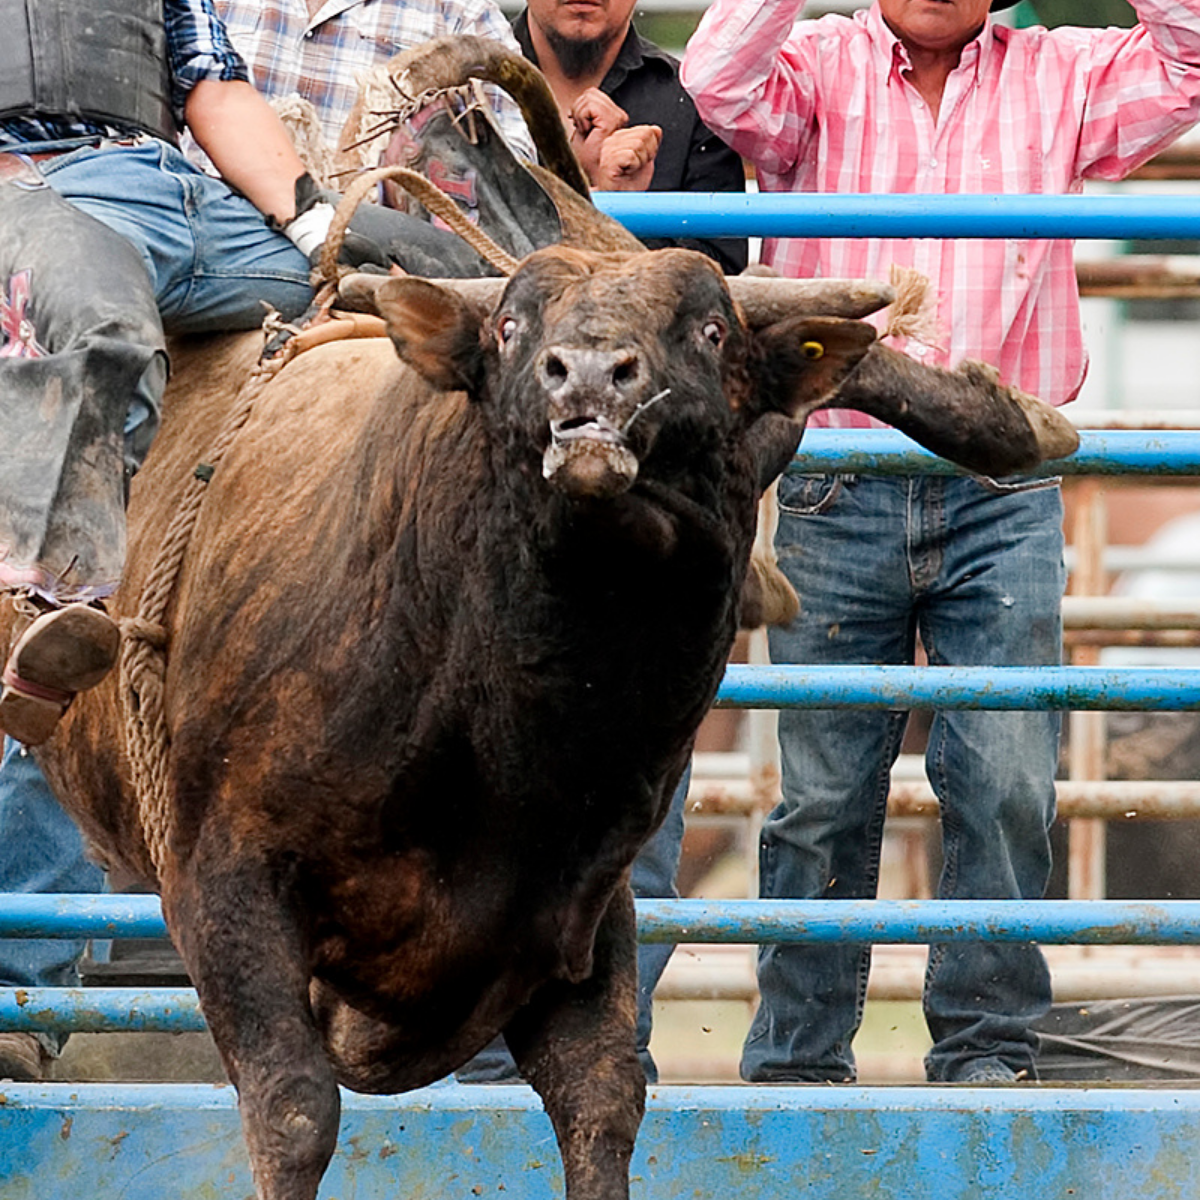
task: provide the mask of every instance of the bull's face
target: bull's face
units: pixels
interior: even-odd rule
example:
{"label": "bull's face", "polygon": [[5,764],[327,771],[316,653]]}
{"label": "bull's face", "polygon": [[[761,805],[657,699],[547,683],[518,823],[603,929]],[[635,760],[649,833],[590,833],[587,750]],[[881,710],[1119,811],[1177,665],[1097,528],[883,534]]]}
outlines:
{"label": "bull's face", "polygon": [[487,310],[425,281],[406,279],[383,284],[375,298],[402,358],[440,388],[462,389],[489,409],[495,434],[521,454],[537,454],[548,483],[573,498],[608,498],[627,490],[642,475],[671,476],[770,410],[796,415],[832,392],[873,341],[874,331],[858,322],[832,319],[775,322],[766,331],[751,331],[717,268],[702,255],[682,250],[653,251],[631,256],[589,254],[559,247],[530,254]]}
{"label": "bull's face", "polygon": [[553,486],[572,496],[609,497],[629,488],[652,455],[674,459],[677,453],[700,452],[726,437],[733,414],[725,392],[728,363],[743,358],[742,331],[731,300],[717,271],[703,257],[682,251],[639,255],[629,259],[556,252],[532,256],[509,284],[486,334],[495,342],[494,388],[507,421],[520,425],[541,454],[543,475]]}

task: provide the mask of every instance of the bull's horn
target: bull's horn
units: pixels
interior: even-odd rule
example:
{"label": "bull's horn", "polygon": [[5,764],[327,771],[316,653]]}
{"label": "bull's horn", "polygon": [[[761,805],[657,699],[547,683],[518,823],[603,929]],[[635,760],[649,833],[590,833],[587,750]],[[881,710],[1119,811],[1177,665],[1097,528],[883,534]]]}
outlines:
{"label": "bull's horn", "polygon": [[508,281],[504,278],[494,277],[484,278],[457,278],[431,281],[448,290],[455,293],[474,311],[482,315],[490,314],[498,302]]}
{"label": "bull's horn", "polygon": [[760,327],[794,316],[826,316],[860,319],[887,306],[895,299],[894,289],[885,283],[859,279],[823,279],[801,280],[739,274],[727,280],[732,296],[740,303],[750,327]]}
{"label": "bull's horn", "polygon": [[[497,277],[461,278],[433,280],[429,282],[457,294],[471,310],[481,315],[489,314],[497,304],[507,280]],[[339,282],[338,294],[347,307],[359,311],[379,313],[375,298],[377,290],[388,282],[391,276],[362,273],[354,273],[346,276]]]}
{"label": "bull's horn", "polygon": [[361,273],[352,273],[344,276],[338,281],[338,293],[339,307],[358,312],[379,313],[375,297],[379,287],[392,276]]}
{"label": "bull's horn", "polygon": [[475,35],[454,35],[433,39],[395,57],[387,68],[400,91],[410,97],[465,84],[472,77],[495,84],[509,94],[518,105],[533,138],[541,164],[585,198],[589,196],[589,185],[568,141],[558,105],[544,77],[531,62],[496,41]]}

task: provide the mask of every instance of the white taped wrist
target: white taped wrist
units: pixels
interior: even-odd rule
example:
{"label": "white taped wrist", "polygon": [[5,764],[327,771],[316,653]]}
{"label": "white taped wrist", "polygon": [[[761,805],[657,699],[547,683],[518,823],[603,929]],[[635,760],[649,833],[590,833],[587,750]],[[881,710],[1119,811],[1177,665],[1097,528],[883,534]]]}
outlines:
{"label": "white taped wrist", "polygon": [[315,249],[324,243],[335,212],[334,206],[327,202],[319,202],[284,226],[283,231],[306,257],[310,257]]}

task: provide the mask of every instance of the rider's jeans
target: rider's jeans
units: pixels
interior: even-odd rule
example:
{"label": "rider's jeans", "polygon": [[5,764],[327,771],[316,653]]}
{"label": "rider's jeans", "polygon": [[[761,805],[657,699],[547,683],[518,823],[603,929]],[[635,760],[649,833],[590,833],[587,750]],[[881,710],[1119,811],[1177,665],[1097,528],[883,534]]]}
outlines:
{"label": "rider's jeans", "polygon": [[[779,560],[800,596],[801,614],[789,627],[770,632],[772,662],[805,664],[912,664],[917,634],[932,665],[1047,665],[1061,660],[1060,602],[1064,586],[1061,495],[1056,482],[999,482],[960,477],[899,479],[786,475],[780,484]],[[944,862],[937,888],[939,898],[1039,898],[1048,880],[1059,726],[1057,713],[947,710],[934,714],[925,767],[940,804]],[[869,898],[875,896],[890,769],[899,751],[907,712],[842,710],[781,712],[782,801],[764,825],[759,850],[763,898]],[[743,1050],[742,1075],[752,1081],[847,1081],[856,1077],[851,1042],[861,1021],[870,960],[867,944],[763,946],[759,960],[761,1003]],[[974,1060],[993,1059],[1032,1078],[1037,1039],[1029,1027],[1051,1004],[1049,976],[1042,954],[1034,945],[989,942],[932,945],[925,979],[924,1011],[934,1045],[925,1064],[930,1081],[953,1081]]]}
{"label": "rider's jeans", "polygon": [[40,162],[39,169],[53,188],[74,205],[125,237],[139,252],[148,272],[164,325],[168,332],[199,332],[255,328],[263,322],[265,301],[288,318],[302,312],[311,299],[308,259],[285,237],[269,228],[260,212],[222,181],[199,172],[176,148],[154,138],[134,145],[82,149]]}
{"label": "rider's jeans", "polygon": [[[224,182],[199,171],[176,148],[154,138],[134,144],[87,147],[41,161],[38,168],[55,190],[72,204],[123,236],[140,253],[164,326],[169,333],[194,333],[251,329],[261,325],[268,305],[289,318],[303,311],[312,297],[309,260],[284,236],[268,228],[262,214]],[[126,430],[131,468],[141,464],[155,430],[165,373],[158,365],[132,400]]]}
{"label": "rider's jeans", "polygon": [[[31,753],[11,739],[4,739],[0,790],[0,893],[100,892],[104,873],[85,857],[81,834],[51,793]],[[79,986],[77,963],[86,943],[77,939],[0,939],[0,986],[32,987],[49,986]],[[47,1041],[55,1046],[60,1039],[47,1035]]]}

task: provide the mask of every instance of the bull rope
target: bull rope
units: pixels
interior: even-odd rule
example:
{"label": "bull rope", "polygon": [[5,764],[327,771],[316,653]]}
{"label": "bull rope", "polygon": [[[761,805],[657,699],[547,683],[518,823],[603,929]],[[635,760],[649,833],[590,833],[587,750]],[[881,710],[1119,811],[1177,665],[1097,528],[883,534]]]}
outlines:
{"label": "bull rope", "polygon": [[[248,378],[204,462],[197,466],[186,487],[140,595],[136,616],[120,618],[122,637],[120,669],[126,740],[142,834],[160,883],[172,830],[168,780],[170,740],[165,713],[166,654],[168,642],[166,614],[212,475],[247,421],[262,391],[290,357],[285,355],[276,360],[261,361]],[[463,215],[454,202],[426,178],[406,167],[392,166],[365,171],[349,185],[337,209],[321,253],[317,273],[327,285],[334,285],[339,275],[338,255],[352,214],[367,192],[384,178],[398,181],[499,271],[510,276],[519,263]]]}
{"label": "bull rope", "polygon": [[506,276],[514,273],[519,261],[504,250],[480,228],[469,221],[451,198],[424,176],[410,168],[399,166],[385,166],[365,171],[356,177],[347,188],[337,210],[319,260],[318,271],[323,280],[336,280],[339,272],[338,256],[347,227],[357,205],[367,193],[382,180],[393,180],[399,182],[432,213],[437,216],[474,249],[478,255]]}
{"label": "bull rope", "polygon": [[126,739],[143,837],[160,882],[172,829],[169,803],[169,738],[165,714],[165,686],[167,642],[166,613],[212,475],[249,416],[262,390],[278,371],[278,364],[260,364],[245,382],[234,410],[229,414],[204,463],[196,466],[140,594],[137,615],[119,619],[122,638],[120,668]]}

